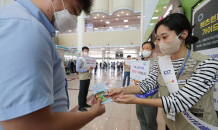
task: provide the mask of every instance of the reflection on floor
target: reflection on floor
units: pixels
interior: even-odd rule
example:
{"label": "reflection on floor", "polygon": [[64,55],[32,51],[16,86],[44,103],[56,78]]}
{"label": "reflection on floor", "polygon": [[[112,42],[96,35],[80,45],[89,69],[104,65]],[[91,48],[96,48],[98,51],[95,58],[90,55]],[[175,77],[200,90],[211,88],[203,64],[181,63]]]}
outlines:
{"label": "reflection on floor", "polygon": [[[102,116],[98,117],[92,121],[82,128],[79,130],[141,130],[140,125],[136,115],[136,110],[135,105],[118,104],[113,102],[112,102],[105,104],[106,108],[106,112]],[[108,89],[113,88],[122,87],[123,76],[123,72],[115,70],[115,71],[111,69],[106,70],[100,69],[102,70],[98,70],[97,75],[93,75],[90,85],[88,96],[88,104],[90,104],[91,100],[89,101],[92,97],[93,96],[91,86],[96,84],[105,83],[110,88]],[[67,75],[68,83],[68,89],[70,101],[70,108],[71,112],[77,112],[78,106],[78,102],[79,82],[78,75],[76,74],[70,74],[72,75]],[[158,130],[165,130],[165,124],[164,120],[162,116],[162,109],[159,109],[158,112],[157,123],[158,121]],[[134,84],[133,83],[132,79],[130,86]]]}

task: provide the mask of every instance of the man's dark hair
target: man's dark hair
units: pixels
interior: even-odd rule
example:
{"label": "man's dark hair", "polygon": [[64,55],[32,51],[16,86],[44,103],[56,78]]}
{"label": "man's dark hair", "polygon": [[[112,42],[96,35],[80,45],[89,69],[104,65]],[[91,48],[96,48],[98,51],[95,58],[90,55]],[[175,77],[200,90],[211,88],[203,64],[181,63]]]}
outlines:
{"label": "man's dark hair", "polygon": [[127,58],[131,57],[131,55],[128,55]]}
{"label": "man's dark hair", "polygon": [[83,10],[86,15],[89,15],[91,13],[91,9],[93,5],[93,0],[76,0],[80,3],[83,4]]}
{"label": "man's dark hair", "polygon": [[82,48],[82,51],[86,49],[89,51],[89,48],[85,46]]}
{"label": "man's dark hair", "polygon": [[144,42],[142,45],[143,48],[143,45],[148,44],[150,44],[153,50],[154,48],[155,50],[155,44],[154,43],[150,41],[151,42]]}

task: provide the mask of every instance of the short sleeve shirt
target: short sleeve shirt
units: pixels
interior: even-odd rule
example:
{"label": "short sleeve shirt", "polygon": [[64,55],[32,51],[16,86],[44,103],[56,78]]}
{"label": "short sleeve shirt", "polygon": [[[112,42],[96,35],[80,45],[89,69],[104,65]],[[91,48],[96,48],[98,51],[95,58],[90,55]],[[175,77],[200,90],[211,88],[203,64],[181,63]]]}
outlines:
{"label": "short sleeve shirt", "polygon": [[29,0],[16,0],[13,4],[2,6],[0,8],[0,121],[8,120],[23,116],[43,108],[50,105],[53,112],[68,112],[67,95],[65,85],[66,85],[65,76],[65,72],[61,57],[52,38],[54,35],[55,30],[52,25],[43,13]]}

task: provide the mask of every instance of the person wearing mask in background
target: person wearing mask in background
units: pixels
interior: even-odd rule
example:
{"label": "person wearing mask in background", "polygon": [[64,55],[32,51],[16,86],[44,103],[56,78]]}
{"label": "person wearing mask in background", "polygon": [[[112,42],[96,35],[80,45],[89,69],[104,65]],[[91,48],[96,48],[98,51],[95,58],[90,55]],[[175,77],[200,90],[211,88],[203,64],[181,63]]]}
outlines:
{"label": "person wearing mask in background", "polygon": [[80,57],[77,61],[76,69],[79,74],[80,86],[78,98],[79,108],[78,110],[83,112],[88,110],[84,107],[91,107],[91,106],[87,104],[87,98],[90,82],[92,75],[93,74],[89,72],[94,69],[92,68],[94,67],[91,67],[85,68],[85,57],[87,57],[89,52],[89,48],[85,46],[82,49],[82,57]]}
{"label": "person wearing mask in background", "polygon": [[[104,106],[99,104],[100,102],[94,105],[90,111],[82,113],[69,113],[69,102],[67,90],[67,83],[65,71],[61,57],[52,38],[55,36],[55,31],[64,32],[70,29],[75,29],[77,25],[77,18],[83,10],[87,15],[89,14],[93,3],[92,0],[17,0],[12,4],[4,5],[0,7],[0,58],[0,78],[0,90],[1,94],[0,103],[0,130],[66,130],[79,129],[85,125],[96,117],[101,115],[105,110]],[[8,71],[8,66],[1,63],[8,63],[8,59],[11,59],[16,56],[15,61],[17,65],[12,67]],[[13,82],[8,82],[13,78]],[[20,53],[12,53],[16,51]]]}
{"label": "person wearing mask in background", "polygon": [[96,76],[98,74],[96,73],[98,68],[98,62],[96,62],[95,73]]}
{"label": "person wearing mask in background", "polygon": [[[158,108],[153,106],[143,105],[136,104],[136,111],[137,117],[140,122],[141,130],[157,130],[158,128],[157,120],[156,122]],[[152,42],[144,42],[142,45],[142,54],[144,58],[143,62],[144,61],[149,61],[149,68],[150,72],[151,72],[154,61],[153,54],[155,51],[155,44]],[[145,94],[141,96],[142,95],[136,95],[137,97],[142,98],[146,97],[146,99],[156,99],[158,98],[158,94],[156,91],[156,93],[150,96],[148,96]],[[139,83],[139,81],[135,80],[134,81],[135,84]]]}
{"label": "person wearing mask in background", "polygon": [[[214,130],[218,129],[218,121],[214,105],[213,96],[216,80],[216,76],[218,68],[218,61],[200,53],[191,51],[189,47],[192,44],[197,42],[198,38],[192,35],[192,28],[186,16],[182,14],[177,13],[169,15],[156,24],[154,31],[161,51],[165,55],[154,62],[151,72],[148,77],[137,85],[126,88],[119,88],[111,89],[109,95],[111,95],[114,101],[119,103],[149,105],[163,108],[163,116],[166,123],[170,130],[183,130],[210,129]],[[160,98],[158,99],[147,99],[137,98],[136,96],[127,94],[144,94],[156,87],[159,86]]]}
{"label": "person wearing mask in background", "polygon": [[[127,79],[127,88],[130,84],[130,68],[131,66],[125,64],[125,60],[123,64],[124,70],[124,77],[122,87],[125,87],[126,81],[126,77]],[[131,55],[128,55],[127,58],[127,60],[131,60]]]}

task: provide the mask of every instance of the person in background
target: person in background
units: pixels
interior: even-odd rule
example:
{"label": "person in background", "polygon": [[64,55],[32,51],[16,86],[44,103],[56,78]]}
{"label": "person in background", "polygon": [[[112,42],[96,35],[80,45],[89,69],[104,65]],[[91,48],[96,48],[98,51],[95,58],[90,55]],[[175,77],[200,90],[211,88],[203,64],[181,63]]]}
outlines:
{"label": "person in background", "polygon": [[[82,11],[89,16],[93,4],[93,0],[15,0],[13,4],[9,4],[0,6],[0,76],[1,77],[0,84],[0,130],[76,130],[80,129],[96,117],[101,115],[105,112],[105,108],[100,101],[96,104],[92,106],[91,110],[83,113],[81,112],[69,113],[69,100],[68,96],[66,75],[61,57],[52,39],[55,35],[56,30],[64,32],[70,29],[75,29],[77,25],[76,18],[80,15]],[[2,63],[7,63],[13,58],[17,65],[7,69],[8,65]],[[14,82],[9,82],[12,78]],[[62,21],[68,21],[67,24]]]}
{"label": "person in background", "polygon": [[96,73],[98,68],[98,62],[96,62],[95,73],[96,76],[98,74]]}
{"label": "person in background", "polygon": [[120,64],[121,70],[122,72],[123,70],[123,60]]}
{"label": "person in background", "polygon": [[74,67],[75,73],[79,74],[78,73],[76,70],[76,60],[74,60]]}
{"label": "person in background", "polygon": [[74,67],[75,65],[73,60],[71,60],[71,73],[76,73]]}
{"label": "person in background", "polygon": [[[143,105],[136,104],[136,111],[137,117],[140,122],[141,130],[157,130],[158,128],[157,119],[156,121],[157,116],[158,108],[153,106]],[[144,42],[142,45],[142,54],[144,58],[143,62],[144,61],[150,61],[149,64],[149,68],[150,72],[151,72],[154,61],[153,54],[155,51],[155,44],[152,42]],[[146,97],[146,99],[157,99],[158,97],[158,92],[154,93],[156,94]],[[134,79],[135,84],[139,83],[139,81],[135,80]],[[137,96],[140,97],[144,97],[142,96]]]}
{"label": "person in background", "polygon": [[84,68],[86,67],[84,67],[85,61],[85,57],[88,56],[89,50],[89,48],[85,46],[82,49],[82,57],[80,57],[77,61],[76,69],[79,74],[80,86],[78,98],[79,108],[78,110],[84,112],[88,110],[84,107],[91,107],[91,106],[87,104],[87,97],[90,83],[91,77],[92,76],[90,72],[89,71],[93,70],[93,67]]}
{"label": "person in background", "polygon": [[67,67],[67,74],[70,74],[71,72],[71,60],[69,60]]}
{"label": "person in background", "polygon": [[[123,64],[124,70],[124,77],[122,87],[125,87],[126,79],[127,78],[128,78],[127,81],[127,88],[130,84],[130,66],[125,64],[125,60]],[[131,60],[131,55],[128,55],[127,58],[127,60]]]}
{"label": "person in background", "polygon": [[118,70],[120,70],[120,62],[118,60],[117,65]]}
{"label": "person in background", "polygon": [[100,62],[100,70],[102,67],[102,62]]}
{"label": "person in background", "polygon": [[138,59],[135,60],[138,61]]}
{"label": "person in background", "polygon": [[107,63],[105,61],[105,67],[107,71]]}

